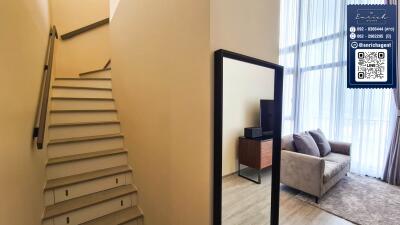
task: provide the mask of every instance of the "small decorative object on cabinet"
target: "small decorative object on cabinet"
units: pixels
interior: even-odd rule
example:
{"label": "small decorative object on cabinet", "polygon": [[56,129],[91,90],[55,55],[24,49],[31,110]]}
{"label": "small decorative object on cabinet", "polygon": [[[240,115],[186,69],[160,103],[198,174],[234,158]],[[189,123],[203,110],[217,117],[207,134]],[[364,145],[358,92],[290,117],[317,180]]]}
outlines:
{"label": "small decorative object on cabinet", "polygon": [[249,128],[244,128],[244,136],[247,138],[258,138],[262,136],[262,128],[260,127],[247,127]]}
{"label": "small decorative object on cabinet", "polygon": [[[261,184],[261,170],[268,167],[272,166],[272,137],[270,138],[261,137],[252,139],[244,137],[239,137],[238,165],[238,175],[244,178],[256,183]],[[244,165],[258,170],[258,180],[254,180],[241,174],[241,170],[239,166]]]}

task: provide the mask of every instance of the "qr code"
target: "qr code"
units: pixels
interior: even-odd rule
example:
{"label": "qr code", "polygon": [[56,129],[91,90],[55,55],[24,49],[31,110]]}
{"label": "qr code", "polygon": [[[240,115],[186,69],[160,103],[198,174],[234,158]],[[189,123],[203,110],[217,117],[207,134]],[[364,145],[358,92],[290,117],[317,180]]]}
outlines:
{"label": "qr code", "polygon": [[387,49],[356,49],[355,54],[355,76],[357,82],[386,82],[388,78],[387,73]]}

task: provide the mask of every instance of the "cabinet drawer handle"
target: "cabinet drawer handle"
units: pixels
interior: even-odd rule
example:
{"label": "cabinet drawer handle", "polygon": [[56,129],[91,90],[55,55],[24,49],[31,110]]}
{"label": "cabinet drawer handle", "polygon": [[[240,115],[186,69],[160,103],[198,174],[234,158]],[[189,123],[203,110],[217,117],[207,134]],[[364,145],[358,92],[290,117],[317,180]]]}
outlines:
{"label": "cabinet drawer handle", "polygon": [[125,205],[124,204],[123,200],[121,200],[121,206]]}
{"label": "cabinet drawer handle", "polygon": [[116,178],[116,184],[120,183],[119,182],[118,178]]}
{"label": "cabinet drawer handle", "polygon": [[69,196],[69,191],[67,190],[65,190],[65,195],[68,196]]}
{"label": "cabinet drawer handle", "polygon": [[71,223],[70,222],[70,218],[68,216],[66,219],[67,224]]}

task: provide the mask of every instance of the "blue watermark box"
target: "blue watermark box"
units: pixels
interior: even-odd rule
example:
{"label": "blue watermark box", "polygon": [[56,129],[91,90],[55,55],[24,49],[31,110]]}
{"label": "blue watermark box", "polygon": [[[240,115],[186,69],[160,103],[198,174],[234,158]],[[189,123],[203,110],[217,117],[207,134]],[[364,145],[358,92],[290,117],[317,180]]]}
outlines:
{"label": "blue watermark box", "polygon": [[397,13],[395,5],[347,5],[347,88],[396,88],[397,44]]}

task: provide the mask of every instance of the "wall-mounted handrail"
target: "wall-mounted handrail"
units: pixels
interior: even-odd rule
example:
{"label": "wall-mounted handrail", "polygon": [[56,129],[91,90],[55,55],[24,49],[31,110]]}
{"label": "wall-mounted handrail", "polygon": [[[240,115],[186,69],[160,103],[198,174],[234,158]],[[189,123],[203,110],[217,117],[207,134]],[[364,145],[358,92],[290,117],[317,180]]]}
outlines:
{"label": "wall-mounted handrail", "polygon": [[45,136],[46,125],[47,109],[48,105],[50,88],[52,69],[54,49],[55,39],[58,39],[58,36],[56,26],[52,26],[50,30],[50,34],[46,53],[45,64],[43,73],[42,84],[39,103],[34,131],[32,136],[37,139],[37,148],[42,150]]}
{"label": "wall-mounted handrail", "polygon": [[111,59],[109,59],[103,68],[103,69],[107,69],[111,63]]}
{"label": "wall-mounted handrail", "polygon": [[83,76],[91,74],[100,72],[107,71],[111,70],[111,67],[109,67],[111,63],[111,59],[109,59],[103,68],[90,71],[84,72],[79,74],[79,76]]}
{"label": "wall-mounted handrail", "polygon": [[100,72],[104,71],[108,71],[112,69],[110,68],[101,68],[103,69],[99,69],[86,72],[80,73],[79,76],[82,76],[91,74]]}
{"label": "wall-mounted handrail", "polygon": [[91,30],[107,24],[109,23],[109,18],[105,18],[107,19],[104,19],[86,26],[77,29],[62,35],[61,34],[61,39],[64,40],[70,39],[71,38],[80,34]]}

